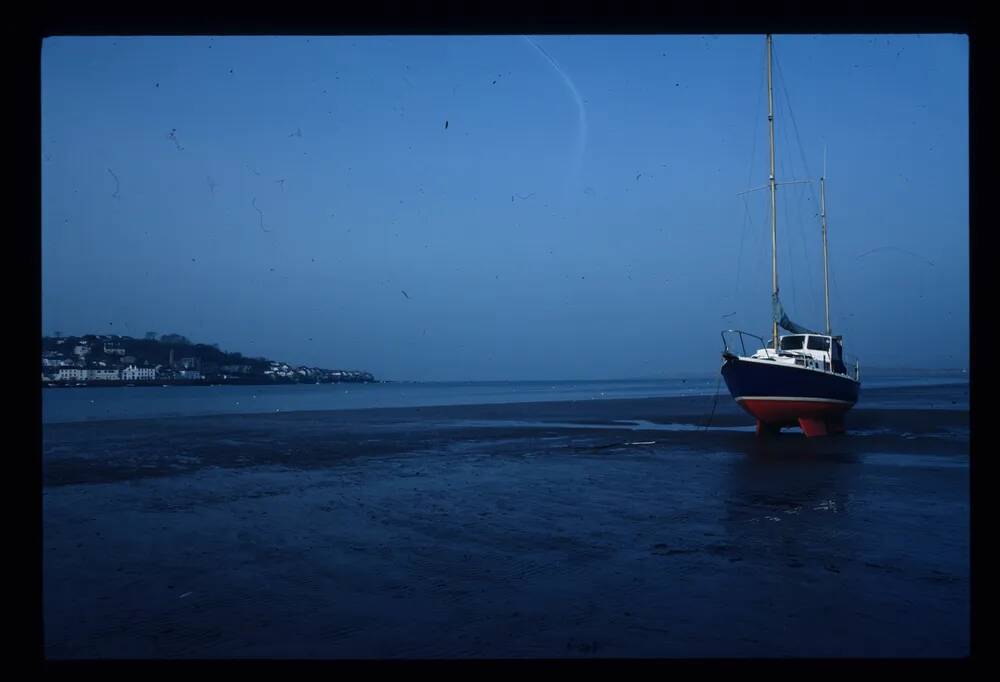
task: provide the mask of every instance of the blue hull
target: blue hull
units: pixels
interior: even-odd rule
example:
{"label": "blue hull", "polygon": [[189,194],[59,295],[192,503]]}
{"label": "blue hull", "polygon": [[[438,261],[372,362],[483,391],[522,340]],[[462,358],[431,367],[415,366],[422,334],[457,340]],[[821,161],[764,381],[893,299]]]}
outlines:
{"label": "blue hull", "polygon": [[739,399],[747,396],[763,397],[818,399],[856,403],[859,393],[859,383],[845,376],[774,363],[753,362],[736,358],[725,361],[722,370],[722,374],[733,397]]}
{"label": "blue hull", "polygon": [[843,415],[857,402],[860,384],[845,376],[798,367],[768,362],[756,362],[728,356],[722,368],[722,374],[731,393],[743,409],[757,419],[758,434],[764,431],[774,432],[785,426],[800,426],[807,436],[844,432]]}

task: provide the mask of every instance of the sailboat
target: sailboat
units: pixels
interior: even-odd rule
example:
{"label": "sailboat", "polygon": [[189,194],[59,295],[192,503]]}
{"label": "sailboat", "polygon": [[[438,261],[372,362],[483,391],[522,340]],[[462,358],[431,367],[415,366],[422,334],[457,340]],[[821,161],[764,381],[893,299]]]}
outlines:
{"label": "sailboat", "polygon": [[[845,429],[844,416],[857,403],[860,387],[860,367],[856,361],[852,373],[844,362],[843,337],[831,333],[829,310],[827,230],[825,203],[825,177],[820,177],[820,200],[824,266],[825,333],[815,332],[790,320],[781,306],[778,287],[776,197],[778,183],[775,178],[774,119],[772,76],[772,36],[767,34],[767,71],[770,166],[769,178],[772,257],[772,317],[770,346],[762,337],[740,330],[727,330],[722,333],[724,346],[721,373],[732,396],[743,409],[756,419],[757,435],[776,434],[783,428],[798,426],[807,437],[843,433]],[[745,336],[757,339],[762,347],[751,355],[746,354]],[[733,334],[738,335],[742,356],[728,346]],[[791,333],[779,336],[779,327]]]}

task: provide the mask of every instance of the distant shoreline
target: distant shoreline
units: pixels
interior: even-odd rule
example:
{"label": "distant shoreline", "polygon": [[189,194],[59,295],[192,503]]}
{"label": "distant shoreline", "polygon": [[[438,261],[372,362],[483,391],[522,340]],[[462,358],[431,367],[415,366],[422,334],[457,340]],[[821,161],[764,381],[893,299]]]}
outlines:
{"label": "distant shoreline", "polygon": [[[358,380],[323,381],[319,382],[273,379],[263,380],[253,379],[217,381],[199,380],[162,380],[129,382],[119,381],[49,382],[42,382],[42,388],[118,388],[203,387],[232,386],[313,385],[373,384],[418,385],[430,386],[439,385],[516,384],[561,384],[574,383],[578,384],[616,382],[630,382],[691,381],[714,379],[716,375],[706,375],[702,377],[681,377],[658,379],[621,379],[599,380],[590,379],[528,380],[476,380],[454,381]],[[929,379],[953,379],[942,384],[936,382],[926,385],[968,385],[968,379],[961,380],[956,377],[949,377],[944,372],[925,375]],[[881,386],[865,388],[863,383],[862,390],[875,390],[889,387]],[[875,374],[869,378],[877,379],[892,375],[881,375]],[[920,375],[894,375],[909,378]]]}
{"label": "distant shoreline", "polygon": [[[153,414],[65,413],[42,418],[46,428],[77,424],[154,423],[160,421],[197,423],[215,419],[259,419],[284,418],[359,423],[387,418],[404,422],[424,422],[445,419],[512,419],[526,421],[545,419],[584,421],[607,424],[609,420],[647,420],[653,422],[667,421],[701,425],[708,419],[715,427],[752,424],[752,420],[728,395],[707,392],[687,395],[588,397],[549,399],[497,400],[495,396],[464,396],[469,402],[454,402],[447,399],[411,404],[326,405],[288,404],[278,403],[233,411],[220,407],[222,403],[191,413],[178,412],[179,408]],[[969,414],[968,383],[943,384],[871,388],[863,393],[862,401],[849,414],[850,429],[866,422],[874,429],[882,418],[873,415],[895,412],[918,412],[922,415],[907,426],[909,430],[919,430],[942,419],[944,414]],[[108,401],[126,403],[128,393],[103,394]],[[170,395],[170,391],[161,393],[152,392],[134,395],[135,399]],[[304,390],[299,395],[306,396],[337,392]],[[226,393],[216,393],[214,397],[225,397]],[[870,416],[859,421],[861,413]]]}
{"label": "distant shoreline", "polygon": [[57,389],[80,388],[151,388],[174,387],[208,387],[233,385],[238,386],[304,385],[370,384],[387,383],[382,381],[355,381],[351,380],[315,382],[303,381],[273,380],[237,380],[217,381],[195,380],[156,380],[152,381],[138,381],[134,382],[114,381],[55,382],[43,382],[42,387]]}

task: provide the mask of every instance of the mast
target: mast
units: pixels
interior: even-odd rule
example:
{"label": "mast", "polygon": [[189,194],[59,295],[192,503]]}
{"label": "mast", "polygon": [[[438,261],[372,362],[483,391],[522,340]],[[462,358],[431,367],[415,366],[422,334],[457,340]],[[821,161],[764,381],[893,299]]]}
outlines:
{"label": "mast", "polygon": [[[774,134],[773,94],[771,64],[772,58],[772,35],[768,33],[766,37],[767,45],[767,71],[768,93],[768,109],[770,156],[770,165],[769,182],[771,202],[772,267],[772,299],[776,302],[778,294],[777,254],[776,235],[776,192],[775,169]],[[778,350],[778,325],[777,320],[772,319],[772,338],[774,350]]]}
{"label": "mast", "polygon": [[826,334],[831,335],[829,308],[828,266],[827,227],[825,205],[825,184],[826,162],[826,150],[824,147],[824,168],[823,175],[820,179],[820,198],[822,234],[823,242],[824,276],[824,292],[825,314]]}

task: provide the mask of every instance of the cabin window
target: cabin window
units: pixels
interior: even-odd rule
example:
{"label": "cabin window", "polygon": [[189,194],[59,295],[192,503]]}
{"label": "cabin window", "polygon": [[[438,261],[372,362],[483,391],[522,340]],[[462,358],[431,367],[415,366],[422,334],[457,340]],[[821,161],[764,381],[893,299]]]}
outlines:
{"label": "cabin window", "polygon": [[830,351],[830,340],[828,337],[816,336],[810,336],[808,339],[807,346],[809,350]]}
{"label": "cabin window", "polygon": [[802,349],[804,338],[803,336],[790,336],[781,338],[780,343],[780,350],[797,350]]}

